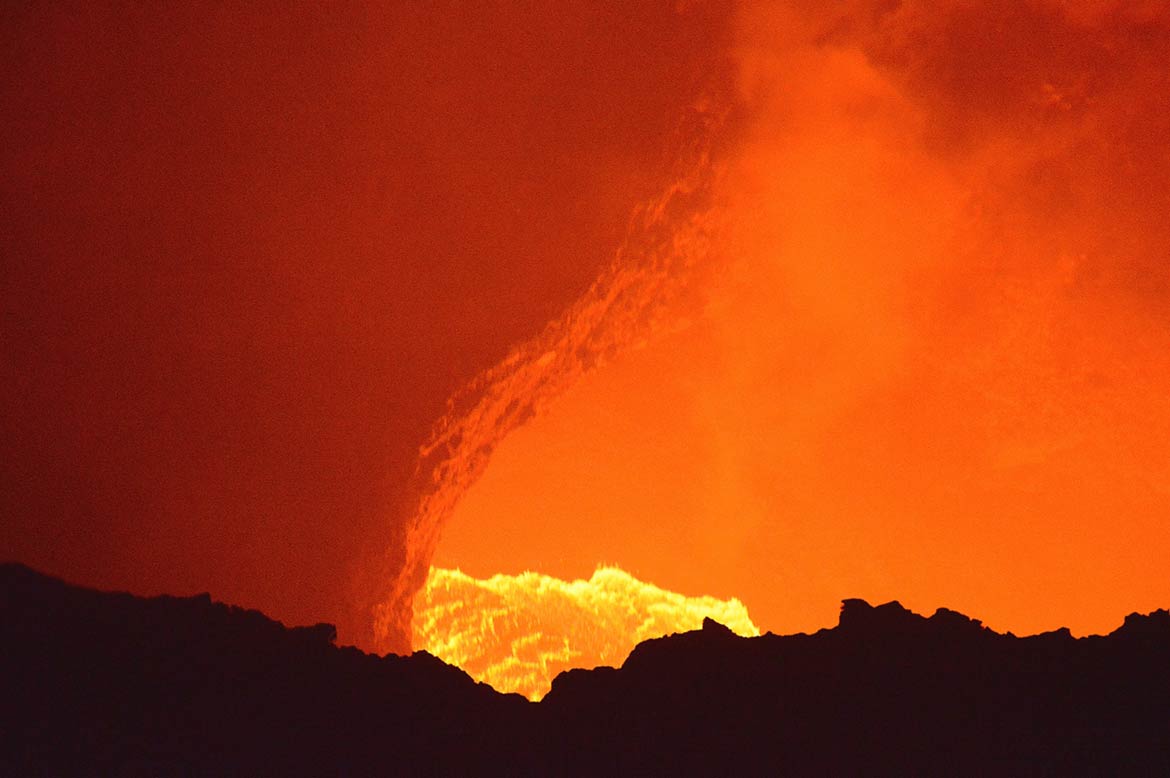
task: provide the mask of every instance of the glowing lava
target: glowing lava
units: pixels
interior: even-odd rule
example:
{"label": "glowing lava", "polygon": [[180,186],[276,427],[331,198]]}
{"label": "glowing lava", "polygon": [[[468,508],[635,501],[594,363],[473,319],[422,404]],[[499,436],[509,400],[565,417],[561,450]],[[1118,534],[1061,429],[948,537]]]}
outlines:
{"label": "glowing lava", "polygon": [[712,618],[744,637],[760,634],[739,599],[721,600],[708,596],[690,597],[643,582],[617,567],[598,567],[590,579],[569,582],[530,571],[515,576],[499,574],[481,581],[459,571],[432,567],[426,584],[415,600],[413,647],[430,652],[502,692],[518,692],[536,701],[549,691],[553,677],[570,668],[621,664],[639,641],[700,628],[704,617]]}

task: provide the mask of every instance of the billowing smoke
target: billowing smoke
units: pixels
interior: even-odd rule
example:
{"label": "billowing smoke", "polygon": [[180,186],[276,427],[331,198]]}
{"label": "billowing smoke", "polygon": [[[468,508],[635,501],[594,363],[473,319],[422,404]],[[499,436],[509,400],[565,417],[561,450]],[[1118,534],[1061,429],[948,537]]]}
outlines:
{"label": "billowing smoke", "polygon": [[979,615],[996,628],[1030,632],[1067,623],[1080,632],[1111,629],[1119,612],[1164,604],[1170,472],[1170,226],[1170,114],[1166,110],[1170,16],[1166,3],[789,2],[744,4],[735,48],[746,129],[720,161],[704,251],[711,268],[704,289],[676,309],[693,323],[573,385],[538,419],[500,445],[494,461],[455,512],[438,556],[476,571],[530,568],[568,578],[598,559],[613,560],[673,589],[736,594],[765,629],[804,629],[827,623],[839,598],[900,599],[918,610],[946,605]]}
{"label": "billowing smoke", "polygon": [[1170,15],[1166,3],[853,3],[844,11],[819,4],[760,4],[744,9],[741,31],[742,88],[754,120],[729,183],[738,269],[713,320],[716,359],[696,393],[718,467],[737,481],[721,511],[743,540],[733,557],[749,574],[739,590],[763,625],[810,622],[814,615],[750,582],[778,569],[793,579],[784,594],[823,614],[831,601],[852,592],[976,611],[1003,628],[1028,631],[1066,623],[1081,631],[1110,629],[1118,611],[1162,603],[1170,594],[1156,560],[1168,550],[1158,517],[1170,507],[1170,407],[1166,400],[1170,376],[1170,230],[1163,216],[1170,211],[1170,118],[1165,111]]}
{"label": "billowing smoke", "polygon": [[803,628],[830,620],[842,595],[960,608],[1002,629],[1097,628],[1121,611],[1164,607],[1170,472],[1170,269],[1168,3],[1054,0],[646,3],[303,5],[281,14],[212,6],[25,5],[5,16],[0,113],[0,216],[5,242],[2,333],[9,375],[0,388],[5,449],[0,553],[83,583],[146,592],[211,593],[295,623],[337,620],[342,640],[406,649],[412,601],[435,554],[480,576],[529,568],[570,580],[609,560],[671,590],[740,596],[764,628]]}

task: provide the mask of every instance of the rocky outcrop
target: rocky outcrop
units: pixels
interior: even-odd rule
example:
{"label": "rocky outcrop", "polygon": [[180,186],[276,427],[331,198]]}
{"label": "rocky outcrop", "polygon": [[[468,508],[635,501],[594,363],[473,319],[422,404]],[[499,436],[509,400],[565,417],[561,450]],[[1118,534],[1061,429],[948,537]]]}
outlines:
{"label": "rocky outcrop", "polygon": [[0,773],[18,775],[736,774],[807,775],[1170,775],[1170,613],[1133,614],[1110,636],[1075,639],[1065,630],[1024,638],[996,633],[960,614],[942,608],[927,619],[892,603],[874,607],[860,600],[845,600],[839,626],[810,635],[743,637],[708,619],[700,630],[643,642],[619,669],[574,670],[557,677],[550,694],[538,705],[494,691],[421,651],[410,657],[378,657],[336,646],[330,625],[288,629],[261,614],[213,602],[210,597],[146,599],[74,588],[14,564],[0,567],[0,712]]}

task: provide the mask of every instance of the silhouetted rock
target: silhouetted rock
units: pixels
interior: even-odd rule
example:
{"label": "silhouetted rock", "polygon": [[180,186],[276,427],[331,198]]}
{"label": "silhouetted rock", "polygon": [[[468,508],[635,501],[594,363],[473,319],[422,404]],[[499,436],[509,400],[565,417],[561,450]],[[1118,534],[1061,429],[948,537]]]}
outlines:
{"label": "silhouetted rock", "polygon": [[481,764],[506,765],[516,761],[511,732],[528,726],[527,702],[516,695],[502,696],[428,654],[378,657],[333,645],[335,630],[328,624],[289,629],[257,612],[212,602],[209,596],[142,598],[74,588],[16,565],[0,567],[3,674],[0,775],[382,775],[400,772],[456,773]]}
{"label": "silhouetted rock", "polygon": [[1111,636],[1074,639],[1066,629],[1026,638],[998,634],[946,608],[925,619],[894,603],[874,607],[860,600],[845,600],[838,627],[807,635],[742,638],[710,619],[699,630],[643,642],[620,669],[574,670],[560,675],[540,705],[491,690],[425,652],[380,658],[336,645],[330,624],[288,629],[258,613],[213,602],[208,596],[147,599],[75,588],[17,565],[0,566],[1,773],[7,775],[374,775],[428,774],[1147,775],[1170,775],[1170,613],[1132,614]]}

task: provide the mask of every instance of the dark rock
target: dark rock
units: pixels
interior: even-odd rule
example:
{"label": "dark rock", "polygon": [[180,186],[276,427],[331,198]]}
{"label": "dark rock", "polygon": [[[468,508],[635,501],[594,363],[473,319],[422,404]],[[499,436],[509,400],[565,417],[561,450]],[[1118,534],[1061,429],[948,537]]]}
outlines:
{"label": "dark rock", "polygon": [[839,627],[811,635],[739,637],[709,618],[698,631],[643,642],[620,668],[570,671],[559,676],[540,705],[494,691],[427,653],[379,657],[334,645],[335,632],[329,624],[289,629],[255,611],[214,603],[209,596],[142,598],[75,588],[11,563],[0,568],[0,775],[312,775],[523,774],[1016,775],[1170,775],[1170,613],[1133,614],[1110,636],[1075,639],[1066,629],[1026,638],[997,634],[963,615],[942,608],[927,620],[894,603],[873,607],[861,600],[844,601]]}

